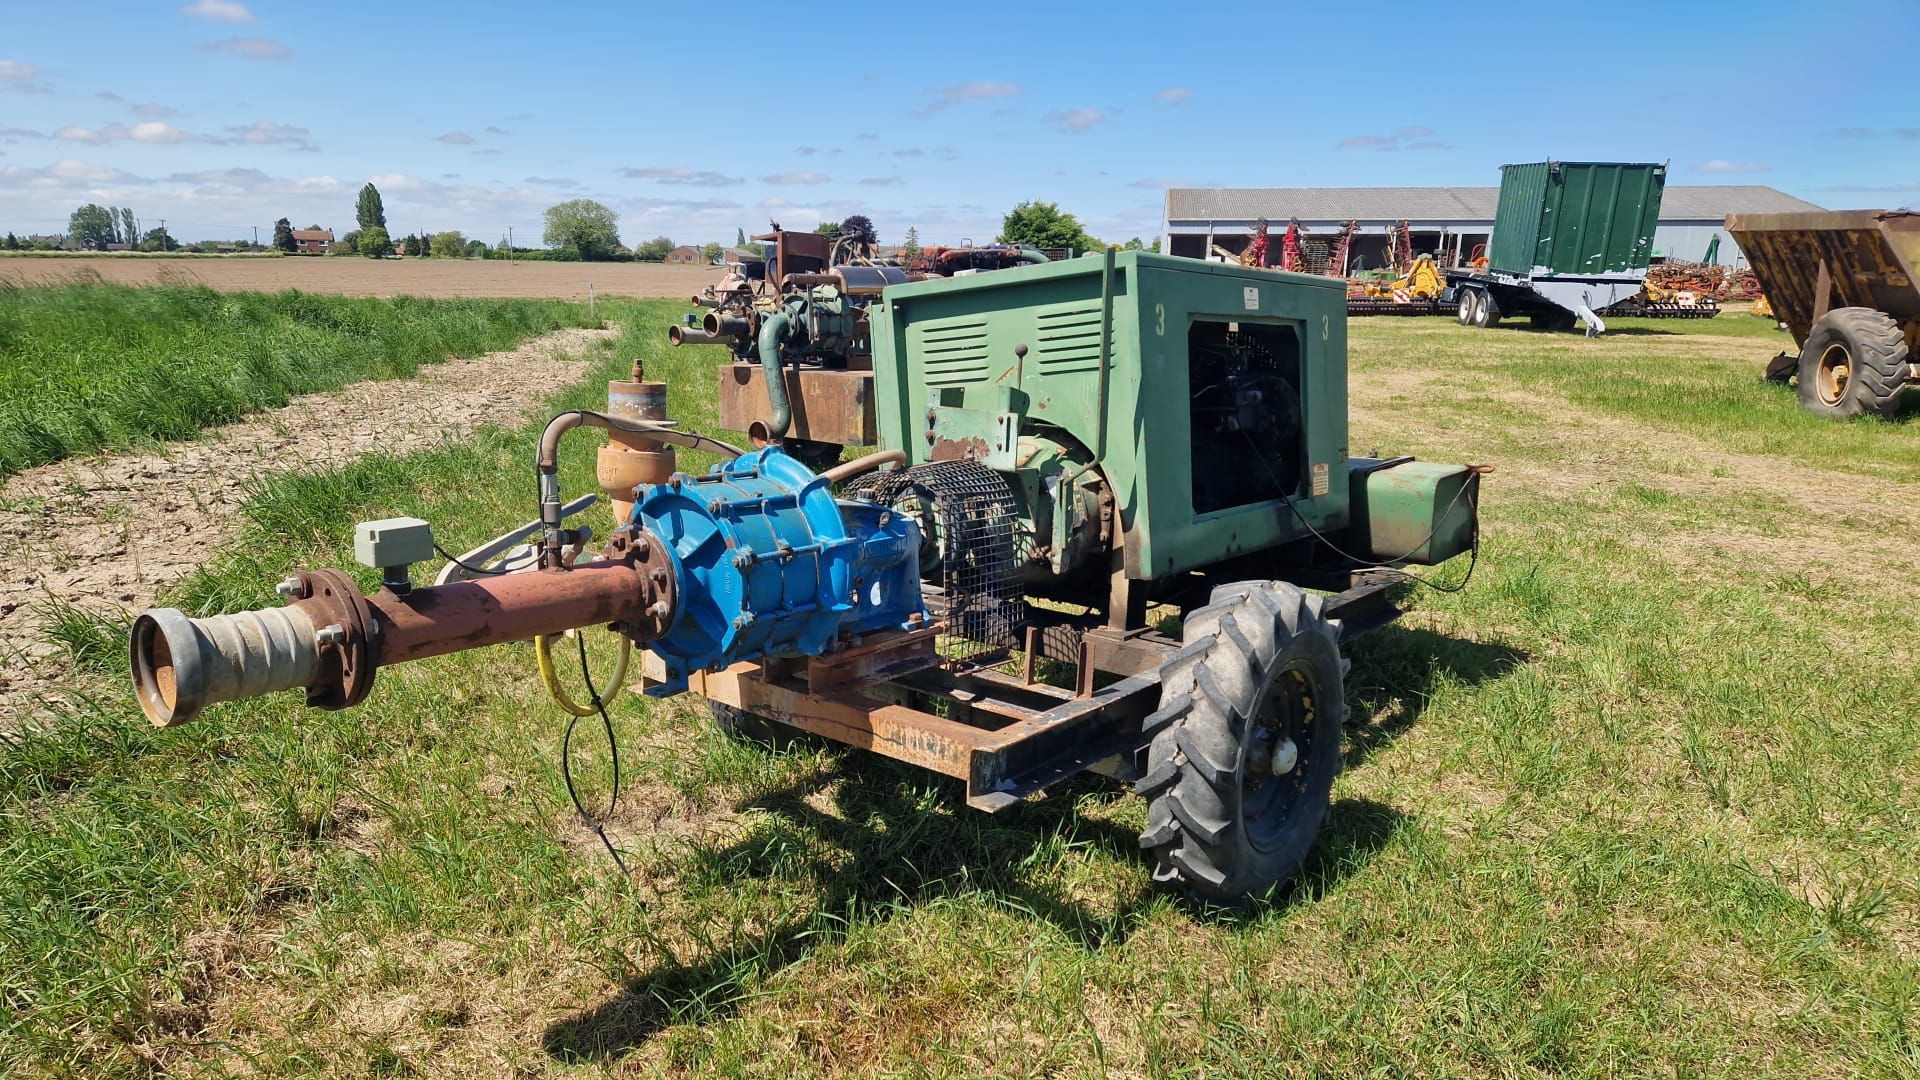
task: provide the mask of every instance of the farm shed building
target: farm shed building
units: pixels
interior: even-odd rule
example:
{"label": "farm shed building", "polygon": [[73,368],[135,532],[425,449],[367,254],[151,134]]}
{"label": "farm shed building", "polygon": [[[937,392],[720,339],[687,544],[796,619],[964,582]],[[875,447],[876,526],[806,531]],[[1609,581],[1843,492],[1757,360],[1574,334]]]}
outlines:
{"label": "farm shed building", "polygon": [[[1409,222],[1415,252],[1442,252],[1444,262],[1467,258],[1491,237],[1499,188],[1480,187],[1291,188],[1229,189],[1172,188],[1166,191],[1161,250],[1176,255],[1205,259],[1214,245],[1238,253],[1246,244],[1253,221],[1266,216],[1276,239],[1290,218],[1297,218],[1314,239],[1333,238],[1348,220],[1357,220],[1361,229],[1351,248],[1349,272],[1379,268],[1387,263],[1387,230],[1402,219]],[[1722,227],[1727,214],[1818,211],[1820,207],[1763,185],[1683,186],[1666,187],[1654,243],[1657,253],[1675,260],[1700,260],[1714,235],[1720,236],[1719,263],[1737,264],[1740,251]]]}

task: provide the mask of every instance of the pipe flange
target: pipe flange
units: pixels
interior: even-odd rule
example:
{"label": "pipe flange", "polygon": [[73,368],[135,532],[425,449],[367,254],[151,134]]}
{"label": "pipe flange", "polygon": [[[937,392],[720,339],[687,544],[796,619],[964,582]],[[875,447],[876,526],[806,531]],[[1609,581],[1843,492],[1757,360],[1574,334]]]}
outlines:
{"label": "pipe flange", "polygon": [[378,660],[378,624],[369,605],[354,580],[337,570],[323,569],[298,574],[300,602],[317,628],[339,626],[343,632],[338,638],[320,643],[318,677],[307,690],[308,705],[338,711],[358,704],[366,698],[374,683]]}
{"label": "pipe flange", "polygon": [[643,529],[623,530],[614,533],[604,554],[610,560],[625,560],[638,576],[644,603],[636,614],[616,624],[616,629],[640,643],[655,641],[668,634],[678,610],[677,583],[673,559],[664,541],[654,533]]}

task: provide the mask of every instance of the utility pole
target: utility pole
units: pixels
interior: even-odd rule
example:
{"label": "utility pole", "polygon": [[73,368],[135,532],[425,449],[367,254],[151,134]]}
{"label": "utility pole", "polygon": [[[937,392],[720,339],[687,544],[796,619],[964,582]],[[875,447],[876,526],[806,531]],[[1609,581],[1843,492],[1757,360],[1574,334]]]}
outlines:
{"label": "utility pole", "polygon": [[508,238],[509,260],[511,266],[514,259],[513,231],[512,226],[509,226],[508,233]]}
{"label": "utility pole", "polygon": [[163,254],[167,251],[166,244],[167,235],[165,229],[166,220],[162,217],[159,221],[159,229],[161,234],[160,247]]}
{"label": "utility pole", "polygon": [[252,226],[253,234],[253,247],[258,248],[258,225]]}

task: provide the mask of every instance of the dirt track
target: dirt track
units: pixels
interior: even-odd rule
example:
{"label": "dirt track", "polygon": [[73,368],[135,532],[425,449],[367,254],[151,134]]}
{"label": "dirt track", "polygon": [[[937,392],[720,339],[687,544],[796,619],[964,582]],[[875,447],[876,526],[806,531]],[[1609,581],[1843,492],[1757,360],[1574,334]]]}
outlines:
{"label": "dirt track", "polygon": [[65,601],[96,612],[113,605],[133,612],[150,605],[159,589],[181,579],[237,527],[246,483],[253,476],[337,465],[368,452],[395,455],[423,448],[484,426],[515,423],[531,405],[580,378],[589,362],[575,357],[614,331],[573,329],[550,334],[512,350],[425,367],[416,379],[366,382],[298,399],[293,404],[155,451],[71,460],[19,473],[0,487],[0,541],[19,570],[0,577],[0,732],[19,725],[35,703],[57,696],[67,657],[44,637],[39,607],[50,601]]}
{"label": "dirt track", "polygon": [[714,268],[634,263],[566,263],[407,259],[374,260],[353,257],[313,256],[271,258],[202,256],[173,258],[16,256],[0,258],[0,282],[34,285],[97,279],[120,285],[201,284],[224,291],[279,291],[288,289],[356,296],[513,297],[586,300],[590,283],[596,296],[687,299],[720,275]]}

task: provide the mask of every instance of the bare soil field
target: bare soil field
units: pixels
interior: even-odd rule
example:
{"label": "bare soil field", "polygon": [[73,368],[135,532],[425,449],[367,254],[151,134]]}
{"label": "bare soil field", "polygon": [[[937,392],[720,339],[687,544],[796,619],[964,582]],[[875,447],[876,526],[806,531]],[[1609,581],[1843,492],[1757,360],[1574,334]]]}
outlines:
{"label": "bare soil field", "polygon": [[26,256],[0,259],[0,283],[42,285],[94,279],[125,285],[198,284],[225,291],[278,291],[288,289],[353,296],[386,297],[405,295],[442,297],[552,298],[585,301],[590,284],[595,295],[684,300],[719,276],[713,268],[634,263],[575,263],[476,261],[445,259],[370,259],[347,257],[223,258],[215,256],[168,258],[42,258]]}
{"label": "bare soil field", "polygon": [[578,380],[587,367],[586,349],[613,336],[610,330],[569,329],[555,332],[515,349],[429,366],[416,379],[364,382],[298,399],[289,405],[207,433],[204,439],[167,444],[157,451],[72,459],[23,472],[0,485],[0,541],[29,569],[0,582],[0,732],[16,725],[30,705],[44,702],[65,684],[66,657],[44,634],[45,605],[64,603],[95,611],[114,606],[133,612],[152,604],[157,590],[178,581],[239,526],[241,504],[259,476],[338,465],[366,453],[402,454],[466,435],[479,426],[517,424],[543,397]]}

